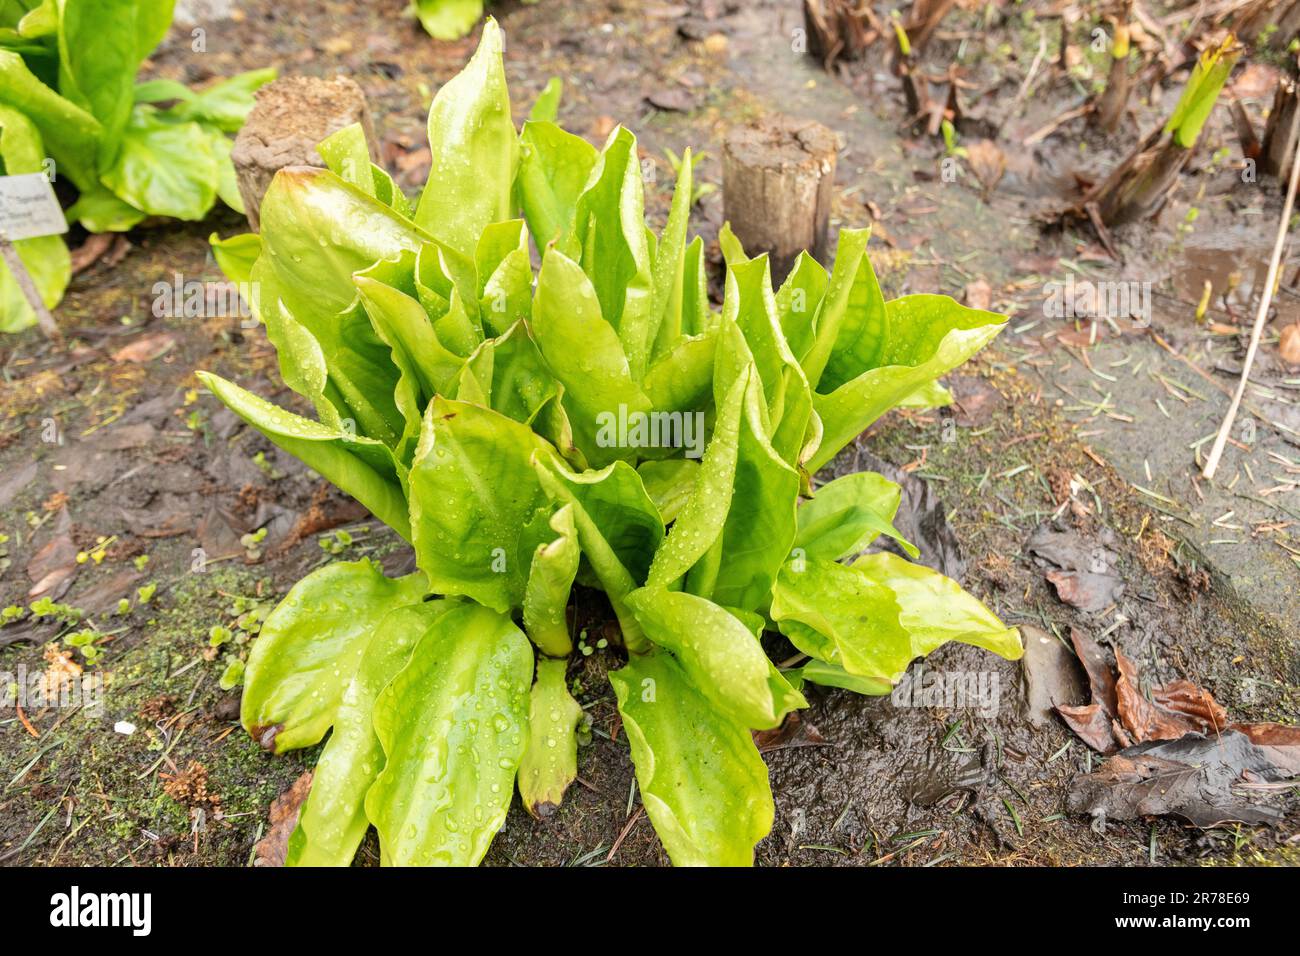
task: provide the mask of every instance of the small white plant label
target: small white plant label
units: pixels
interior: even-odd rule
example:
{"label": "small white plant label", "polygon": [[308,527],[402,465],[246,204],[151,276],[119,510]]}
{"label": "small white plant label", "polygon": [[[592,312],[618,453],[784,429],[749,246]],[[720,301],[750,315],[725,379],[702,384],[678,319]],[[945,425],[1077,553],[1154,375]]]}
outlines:
{"label": "small white plant label", "polygon": [[38,237],[67,233],[68,226],[61,207],[44,172],[0,177],[0,235],[12,242]]}

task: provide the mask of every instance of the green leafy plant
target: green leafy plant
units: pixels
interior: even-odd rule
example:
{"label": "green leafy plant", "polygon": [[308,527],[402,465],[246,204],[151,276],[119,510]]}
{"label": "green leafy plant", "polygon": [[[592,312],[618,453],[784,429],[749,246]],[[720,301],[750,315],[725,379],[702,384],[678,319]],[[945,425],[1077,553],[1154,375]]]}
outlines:
{"label": "green leafy plant", "polygon": [[[412,0],[410,9],[412,14],[419,19],[425,30],[433,37],[440,40],[456,40],[468,35],[483,16],[486,0]],[[525,3],[536,3],[538,0],[524,0]]]}
{"label": "green leafy plant", "polygon": [[[719,313],[708,304],[703,240],[686,238],[693,163],[682,161],[666,227],[657,235],[646,226],[636,137],[618,127],[600,150],[544,119],[514,129],[495,22],[490,21],[467,69],[440,90],[429,115],[432,176],[413,205],[370,160],[359,128],[341,131],[320,147],[331,169],[284,169],[264,198],[259,256],[237,268],[251,286],[286,383],[316,409],[316,421],[294,415],[207,371],[199,376],[242,419],[360,501],[414,546],[418,571],[392,580],[369,560],[330,563],[299,581],[265,622],[244,669],[243,726],[275,753],[327,741],[289,851],[289,863],[348,865],[368,825],[377,828],[385,864],[476,864],[505,818],[514,786],[535,816],[552,810],[575,775],[582,711],[565,684],[565,664],[575,647],[566,610],[574,582],[604,590],[618,621],[625,664],[610,675],[647,813],[675,864],[747,864],[773,822],[773,795],[751,731],[775,727],[805,702],[806,682],[887,694],[913,660],[952,640],[1019,657],[1020,637],[950,579],[893,555],[863,553],[881,533],[891,537],[901,489],[871,472],[819,484],[814,473],[891,406],[934,398],[933,382],[995,337],[1006,319],[930,294],[885,301],[865,253],[867,231],[843,230],[831,272],[805,254],[777,291],[765,256],[749,258],[727,229],[725,297]],[[802,667],[779,671],[759,643],[766,630],[782,632],[808,659]],[[543,253],[534,279],[529,241]]]}
{"label": "green leafy plant", "polygon": [[1168,121],[1162,129],[1154,130],[1100,183],[1092,189],[1081,205],[1086,210],[1088,203],[1096,203],[1102,221],[1110,227],[1151,217],[1163,207],[1191,156],[1204,125],[1241,53],[1241,47],[1230,33],[1218,44],[1202,51]]}
{"label": "green leafy plant", "polygon": [[[110,4],[97,0],[8,0],[0,3],[0,174],[42,173],[70,181],[80,194],[67,216],[92,232],[126,231],[151,215],[198,221],[206,215],[218,197],[236,209],[243,210],[230,160],[231,140],[251,107],[254,90],[275,77],[272,69],[248,72],[197,91],[165,79],[136,84],[137,69],[163,38],[172,21],[174,0],[136,0]],[[59,302],[70,278],[70,257],[61,236],[26,239],[15,244],[46,303],[52,307]],[[35,316],[7,269],[0,265],[0,331],[14,331],[35,323]]]}

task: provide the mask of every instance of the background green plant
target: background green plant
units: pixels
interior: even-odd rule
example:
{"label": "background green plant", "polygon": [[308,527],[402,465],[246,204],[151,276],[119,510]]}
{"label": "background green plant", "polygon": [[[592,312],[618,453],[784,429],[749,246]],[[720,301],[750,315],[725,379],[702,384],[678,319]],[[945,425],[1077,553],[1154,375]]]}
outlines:
{"label": "background green plant", "polygon": [[[111,4],[99,0],[0,0],[0,174],[45,173],[71,181],[80,195],[67,217],[92,232],[126,231],[151,215],[199,221],[219,198],[239,211],[243,211],[230,158],[232,139],[252,105],[254,90],[275,77],[274,69],[250,71],[197,92],[167,79],[136,84],[138,67],[162,40],[172,21],[174,0],[133,0]],[[70,278],[70,257],[61,236],[27,239],[15,244],[47,306],[59,303]],[[14,331],[35,324],[34,314],[6,268],[0,265],[0,331]]]}
{"label": "background green plant", "polygon": [[[290,850],[290,863],[349,863],[368,824],[377,827],[385,863],[477,863],[503,820],[516,783],[530,813],[557,804],[576,773],[578,708],[562,678],[573,642],[565,611],[574,581],[604,590],[618,619],[628,663],[611,674],[645,809],[675,864],[747,864],[774,820],[768,773],[751,736],[805,705],[805,682],[887,694],[913,660],[952,640],[1019,657],[1020,637],[950,579],[890,554],[862,554],[881,533],[893,538],[900,488],[868,472],[817,485],[815,472],[890,407],[944,400],[934,381],[994,338],[1006,319],[930,294],[885,301],[865,253],[868,231],[843,229],[831,272],[805,254],[775,291],[765,256],[750,258],[724,227],[725,291],[721,313],[709,307],[703,240],[687,237],[693,163],[683,156],[667,225],[658,235],[647,227],[637,139],[620,126],[599,150],[553,123],[558,90],[550,87],[521,132],[513,124],[496,24],[490,19],[468,68],[440,90],[429,115],[432,176],[414,204],[370,158],[359,126],[339,132],[319,147],[330,169],[292,168],[279,173],[262,204],[262,235],[217,242],[218,255],[233,280],[252,282],[256,310],[279,354],[282,378],[317,410],[315,422],[287,412],[208,372],[199,376],[241,418],[362,502],[414,546],[418,572],[392,581],[369,561],[333,563],[301,580],[267,619],[248,659],[242,718],[250,733],[277,753],[329,738]],[[710,433],[701,459],[682,449],[610,440],[608,414],[700,414]],[[809,660],[782,673],[761,648],[763,631],[781,631]]]}
{"label": "background green plant", "polygon": [[[433,37],[440,40],[456,40],[468,35],[483,16],[485,4],[484,0],[412,0],[411,11],[420,21],[425,30]],[[536,3],[538,0],[524,0],[525,3]]]}

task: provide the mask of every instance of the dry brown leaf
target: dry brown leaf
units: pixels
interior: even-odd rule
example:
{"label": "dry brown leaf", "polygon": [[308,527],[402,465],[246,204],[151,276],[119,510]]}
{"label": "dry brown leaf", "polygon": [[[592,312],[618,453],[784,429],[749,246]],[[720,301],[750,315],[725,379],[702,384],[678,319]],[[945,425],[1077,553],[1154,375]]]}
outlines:
{"label": "dry brown leaf", "polygon": [[1290,365],[1300,365],[1300,323],[1294,323],[1285,327],[1281,332],[1279,344],[1279,353],[1284,362]]}
{"label": "dry brown leaf", "polygon": [[269,812],[270,827],[265,836],[255,846],[255,866],[281,867],[285,865],[288,840],[296,827],[301,807],[309,794],[313,776],[310,770],[298,777],[290,788],[282,793],[272,802]]}
{"label": "dry brown leaf", "polygon": [[175,337],[170,333],[164,331],[143,336],[124,346],[112,354],[112,360],[117,361],[127,361],[140,364],[149,362],[160,357],[175,346]]}
{"label": "dry brown leaf", "polygon": [[975,142],[966,148],[966,158],[969,166],[985,193],[991,192],[1002,178],[1006,170],[1006,155],[992,140],[984,139]]}

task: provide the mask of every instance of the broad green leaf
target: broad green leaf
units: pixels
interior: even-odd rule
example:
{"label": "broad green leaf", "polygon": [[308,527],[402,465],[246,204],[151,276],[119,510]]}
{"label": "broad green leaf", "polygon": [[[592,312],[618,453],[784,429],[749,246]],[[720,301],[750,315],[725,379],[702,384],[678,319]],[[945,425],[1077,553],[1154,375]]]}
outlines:
{"label": "broad green leaf", "polygon": [[449,350],[441,343],[427,314],[416,299],[383,280],[377,274],[383,263],[355,275],[354,282],[375,333],[393,352],[393,360],[398,368],[409,368],[417,381],[421,402],[417,415],[435,394],[446,394],[464,366],[465,360]]}
{"label": "broad green leaf", "polygon": [[[22,2],[15,0],[15,5],[31,7],[17,22],[17,32],[22,38],[35,39],[53,35],[57,32],[59,20],[59,0],[42,0],[32,7],[29,0]],[[10,18],[5,17],[5,23]]]}
{"label": "broad green leaf", "polygon": [[[664,350],[648,371],[641,384],[654,409],[688,413],[706,408],[711,401],[717,337],[713,330],[699,335],[682,336]],[[697,455],[702,449],[703,435],[700,429],[698,440],[702,445],[694,451]]]}
{"label": "broad green leaf", "polygon": [[65,213],[69,222],[79,222],[89,233],[129,231],[146,218],[146,214],[122,200],[100,183],[96,181],[81,192],[77,200]]}
{"label": "broad green leaf", "polygon": [[605,591],[618,618],[627,648],[636,650],[645,644],[639,624],[625,603],[625,597],[637,588],[640,579],[624,562],[629,562],[640,573],[647,555],[652,554],[663,534],[662,523],[637,474],[625,463],[617,462],[599,471],[573,472],[555,455],[538,455],[533,462],[538,479],[546,493],[557,504],[571,506],[580,547],[601,587]]}
{"label": "broad green leaf", "polygon": [[778,726],[789,711],[806,706],[806,700],[793,689],[768,658],[754,632],[725,609],[709,600],[686,593],[644,588],[629,594],[628,602],[648,636],[656,644],[671,651],[692,684],[703,692],[720,712],[744,726],[756,729],[768,729]]}
{"label": "broad green leaf", "polygon": [[824,268],[806,252],[802,252],[775,297],[780,326],[789,348],[796,359],[802,362],[815,341],[815,315],[829,285],[829,278]]}
{"label": "broad green leaf", "polygon": [[483,14],[483,0],[412,0],[411,7],[426,31],[435,39],[448,41],[460,39],[469,34]]}
{"label": "broad green leaf", "polygon": [[582,708],[571,695],[566,685],[566,661],[540,658],[537,663],[537,678],[531,690],[529,712],[529,740],[519,767],[518,786],[525,809],[534,817],[546,818],[559,806],[567,787],[577,776],[577,744],[576,729],[583,714]]}
{"label": "broad green leaf", "polygon": [[238,187],[238,180],[231,156],[234,144],[232,138],[210,126],[204,126],[217,167],[216,191],[218,198],[229,207],[239,213],[246,213],[242,196]]}
{"label": "broad green leaf", "polygon": [[839,339],[840,330],[845,324],[850,304],[854,299],[855,289],[861,291],[857,284],[860,267],[870,235],[869,229],[842,229],[838,237],[834,263],[825,294],[821,299],[814,317],[815,338],[800,361],[808,381],[815,392],[821,391],[820,381]]}
{"label": "broad green leaf", "polygon": [[642,801],[660,839],[675,866],[752,866],[754,845],[769,833],[775,816],[767,769],[746,726],[724,715],[693,686],[676,660],[667,651],[657,650],[645,655],[633,655],[625,668],[610,674],[631,750]]}
{"label": "broad green leaf", "polygon": [[583,139],[563,130],[552,122],[531,120],[524,125],[521,137],[521,157],[517,188],[529,229],[542,251],[552,241],[564,242],[573,230],[577,203],[599,155],[597,150]]}
{"label": "broad green leaf", "polygon": [[152,54],[165,37],[171,26],[174,14],[175,0],[136,0],[136,30],[138,59],[142,61]]}
{"label": "broad green leaf", "polygon": [[679,168],[668,220],[655,252],[653,270],[656,337],[653,355],[661,354],[684,333],[683,312],[686,238],[693,188],[693,166],[691,151],[688,147],[684,152]]}
{"label": "broad green leaf", "polygon": [[736,460],[744,398],[751,374],[746,368],[737,377],[719,410],[713,434],[699,468],[694,491],[679,513],[662,546],[655,552],[646,583],[653,587],[671,587],[705,556],[720,536],[731,506],[736,474]]}
{"label": "broad green leaf", "polygon": [[367,507],[378,518],[407,540],[411,540],[412,532],[407,513],[407,505],[392,453],[379,442],[302,418],[284,410],[216,375],[201,370],[196,373],[201,381],[236,414],[275,444],[296,457]]}
{"label": "broad green leaf", "polygon": [[[260,214],[265,255],[259,261],[255,277],[260,287],[260,316],[266,324],[269,337],[281,355],[281,373],[286,373],[285,351],[302,348],[302,335],[285,316],[311,335],[328,372],[328,391],[341,417],[354,419],[360,433],[395,446],[404,429],[404,420],[392,398],[399,377],[388,346],[376,335],[366,311],[359,307],[353,276],[383,260],[400,258],[403,252],[417,252],[429,238],[388,206],[348,184],[327,170],[293,166],[278,173],[264,199]],[[300,386],[286,374],[286,381],[298,391]],[[318,396],[302,392],[317,402]]]}
{"label": "broad green leaf", "polygon": [[[728,324],[733,324],[742,332],[761,381],[764,405],[763,428],[777,455],[788,463],[796,465],[812,411],[811,390],[804,373],[787,343],[781,327],[775,299],[771,290],[770,270],[767,256],[763,255],[728,268],[723,314],[724,346],[733,347],[737,344],[725,335]],[[733,366],[744,360],[743,350],[737,348],[734,357],[725,357]]]}
{"label": "broad green leaf", "polygon": [[212,207],[217,195],[220,170],[211,138],[198,123],[169,121],[152,106],[143,103],[131,112],[128,124],[123,127],[115,159],[101,174],[101,181],[124,201],[148,214],[187,220],[201,220]]}
{"label": "broad green leaf", "polygon": [[893,689],[893,684],[887,680],[850,674],[840,666],[813,659],[801,667],[786,673],[792,685],[798,686],[804,681],[826,686],[842,688],[867,696],[882,696],[890,694]]}
{"label": "broad green leaf", "polygon": [[[767,605],[779,570],[789,554],[796,534],[796,506],[800,485],[799,474],[776,453],[765,431],[762,388],[757,374],[749,374],[738,431],[735,472],[730,504],[719,543],[721,559],[707,593],[716,603],[751,611]],[[690,579],[691,590],[696,590],[695,578]]]}
{"label": "broad green leaf", "polygon": [[859,472],[840,477],[818,488],[813,498],[800,505],[797,512],[798,530],[794,544],[803,557],[832,561],[864,551],[881,533],[893,538],[914,558],[920,552],[899,534],[892,523],[901,499],[901,487],[875,472]]}
{"label": "broad green leaf", "polygon": [[623,346],[613,328],[604,320],[594,287],[578,265],[553,247],[544,256],[534,303],[531,330],[539,348],[553,374],[565,386],[565,401],[578,447],[592,464],[600,467],[615,460],[635,458],[637,449],[621,446],[602,432],[609,422],[616,422],[624,411],[628,416],[649,414],[650,403],[633,378]]}
{"label": "broad green leaf", "polygon": [[928,409],[944,407],[952,404],[954,399],[950,391],[940,382],[936,380],[922,387],[897,403],[896,408]]}
{"label": "broad green leaf", "polygon": [[334,722],[339,706],[363,656],[373,630],[392,609],[419,602],[427,590],[423,575],[417,573],[398,579],[388,579],[376,562],[366,560],[328,564],[299,581],[265,620],[250,653],[246,667],[241,712],[241,724],[264,748],[279,753],[317,743]]}
{"label": "broad green leaf", "polygon": [[900,621],[911,636],[913,656],[925,656],[950,640],[983,648],[1011,660],[1019,659],[1024,652],[1018,629],[1006,627],[985,605],[951,579],[923,565],[915,564],[887,551],[862,556],[853,563],[852,568],[867,578],[892,590],[901,609]]}
{"label": "broad green leaf", "polygon": [[489,225],[480,239],[475,255],[479,284],[479,312],[487,331],[494,335],[506,334],[519,320],[531,318],[533,277],[526,224],[522,219]]}
{"label": "broad green leaf", "polygon": [[372,197],[376,197],[375,179],[371,171],[370,149],[361,123],[354,123],[335,132],[317,144],[316,149],[330,170],[346,182]]}
{"label": "broad green leaf", "polygon": [[834,344],[830,352],[825,369],[818,383],[818,390],[829,394],[842,384],[855,378],[863,372],[877,366],[887,346],[889,324],[884,299],[869,257],[863,253],[853,281]]}
{"label": "broad green leaf", "polygon": [[636,580],[644,580],[652,558],[664,537],[663,522],[637,471],[624,462],[617,462],[602,469],[575,473],[558,461],[543,459],[555,476],[568,489],[558,500],[573,501],[579,514],[590,519],[601,536]]}
{"label": "broad green leaf", "polygon": [[898,681],[915,655],[910,635],[900,622],[901,610],[893,590],[850,567],[825,560],[790,561],[780,570],[769,614],[799,650],[827,663],[836,664],[853,675],[894,682]]}
{"label": "broad green leaf", "polygon": [[665,524],[671,524],[675,519],[693,492],[700,463],[683,457],[658,461],[646,461],[636,468],[645,489]]}
{"label": "broad green leaf", "polygon": [[493,410],[439,397],[429,404],[417,454],[409,476],[411,521],[418,566],[428,575],[433,592],[466,596],[501,612],[522,606],[534,550],[550,533],[545,520],[549,504],[531,463],[533,455],[551,452],[550,446],[525,426]]}
{"label": "broad green leaf", "polygon": [[57,175],[68,177],[80,190],[92,189],[98,182],[95,158],[104,129],[93,115],[59,94],[35,76],[16,52],[0,49],[0,104],[8,105],[22,113],[38,128],[45,148],[56,161]]}
{"label": "broad green leaf", "polygon": [[242,233],[223,239],[215,231],[208,239],[218,266],[230,281],[238,283],[251,283],[253,266],[262,252],[262,238],[256,233]]}
{"label": "broad green leaf", "polygon": [[580,265],[592,283],[603,319],[617,332],[633,381],[640,381],[647,367],[654,340],[654,304],[652,266],[644,216],[644,196],[636,139],[626,128],[618,127],[612,132],[591,173],[589,183],[577,202],[576,231],[571,251],[580,250]]}
{"label": "broad green leaf", "polygon": [[556,658],[567,657],[573,650],[566,613],[570,592],[578,569],[580,552],[572,505],[566,503],[550,517],[550,528],[558,537],[539,545],[534,553],[526,585],[522,611],[525,632],[542,652]]}
{"label": "broad green leaf", "polygon": [[557,121],[558,111],[563,91],[563,80],[557,76],[551,76],[545,86],[536,99],[528,117],[529,121],[536,121],[553,123]]}
{"label": "broad green leaf", "polygon": [[[14,243],[14,247],[30,275],[43,302],[51,309],[58,304],[71,278],[70,256],[61,234],[21,240]],[[0,175],[16,175],[42,172],[45,156],[39,133],[35,125],[17,110],[0,105]],[[13,332],[36,324],[36,316],[6,264],[0,262],[0,332]]]}
{"label": "broad green leaf", "polygon": [[370,825],[364,809],[365,795],[384,765],[384,752],[372,724],[372,713],[379,693],[408,662],[414,647],[440,616],[456,605],[453,601],[435,600],[395,608],[382,617],[368,635],[359,664],[339,702],[332,733],[315,767],[309,795],[301,809],[297,825],[289,840],[286,866],[349,866]]}
{"label": "broad green leaf", "polygon": [[468,374],[478,379],[482,397],[479,402],[521,423],[531,424],[547,404],[559,395],[558,387],[535,344],[528,334],[524,322],[515,323],[504,335],[485,341],[471,356],[461,377],[462,383]]}
{"label": "broad green leaf", "polygon": [[365,811],[379,833],[382,862],[386,865],[475,865],[482,859],[507,813],[520,760],[527,744],[529,692],[533,673],[533,653],[527,640],[507,617],[468,602],[443,615],[417,645],[408,664],[378,696],[372,724],[385,753],[386,765],[366,796]]}
{"label": "broad green leaf", "polygon": [[141,49],[141,27],[152,32],[152,24],[140,22],[148,19],[151,3],[106,4],[99,0],[61,0],[57,41],[59,57],[58,80],[60,94],[97,118],[104,130],[98,161],[104,165],[112,162],[132,114],[135,76],[140,63],[150,51]]}
{"label": "broad green leaf", "polygon": [[1004,327],[1006,316],[968,308],[943,295],[911,295],[887,302],[882,342],[876,365],[828,394],[814,394],[814,406],[821,419],[824,431],[823,441],[809,464],[814,472],[892,406],[967,360],[994,338]]}
{"label": "broad green leaf", "polygon": [[[193,92],[169,111],[176,119],[200,121],[214,126],[226,133],[233,134],[239,131],[254,104],[256,90],[277,78],[276,68],[264,68],[244,72],[218,81],[197,92]],[[137,86],[137,102],[140,90]]]}
{"label": "broad green leaf", "polygon": [[709,331],[712,325],[708,294],[708,277],[704,254],[704,245],[702,237],[696,236],[688,246],[684,258],[684,272],[682,284],[682,333],[694,336]]}
{"label": "broad green leaf", "polygon": [[496,21],[490,18],[485,23],[478,49],[464,70],[437,91],[427,122],[433,166],[416,211],[416,222],[447,245],[466,256],[472,256],[480,234],[487,225],[512,218],[514,181],[519,162],[519,144],[512,118],[502,58],[503,41]]}
{"label": "broad green leaf", "polygon": [[719,245],[724,257],[725,264],[729,268],[748,261],[748,257],[744,251],[742,244],[731,229],[729,222],[724,222],[719,234]]}

